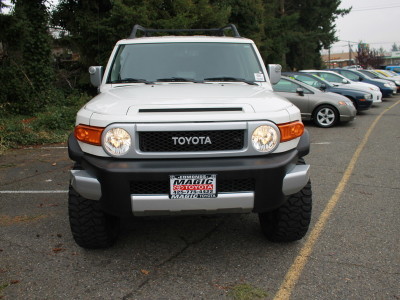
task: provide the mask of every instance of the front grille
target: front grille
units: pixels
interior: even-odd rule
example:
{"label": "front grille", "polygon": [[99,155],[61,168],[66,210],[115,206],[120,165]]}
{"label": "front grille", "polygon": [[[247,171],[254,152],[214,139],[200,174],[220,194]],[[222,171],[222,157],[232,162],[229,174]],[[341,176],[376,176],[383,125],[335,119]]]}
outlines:
{"label": "front grille", "polygon": [[[130,182],[130,194],[169,194],[169,180],[163,181],[134,181]],[[223,180],[217,181],[217,192],[234,192],[255,191],[255,180],[252,178],[248,178],[246,179],[241,179]]]}
{"label": "front grille", "polygon": [[170,131],[148,132],[139,132],[139,149],[143,152],[188,152],[211,151],[242,150],[244,146],[244,130],[220,130],[218,131]]}

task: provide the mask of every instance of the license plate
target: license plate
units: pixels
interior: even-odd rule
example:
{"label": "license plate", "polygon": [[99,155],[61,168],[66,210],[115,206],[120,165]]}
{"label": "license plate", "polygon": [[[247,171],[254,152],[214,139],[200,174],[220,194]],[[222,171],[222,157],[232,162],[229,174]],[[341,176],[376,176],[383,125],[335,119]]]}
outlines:
{"label": "license plate", "polygon": [[194,174],[192,175],[170,175],[170,199],[199,198],[217,198],[216,181],[216,174]]}

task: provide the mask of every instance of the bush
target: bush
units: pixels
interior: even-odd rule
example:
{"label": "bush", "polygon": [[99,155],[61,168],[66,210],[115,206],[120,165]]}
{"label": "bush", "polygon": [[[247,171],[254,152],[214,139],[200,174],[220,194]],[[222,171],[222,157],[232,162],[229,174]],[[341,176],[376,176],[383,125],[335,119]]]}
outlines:
{"label": "bush", "polygon": [[46,106],[42,112],[37,113],[32,116],[28,115],[16,115],[9,112],[0,117],[0,152],[10,148],[17,148],[23,146],[65,142],[70,132],[73,130],[76,114],[80,107],[89,100],[89,96],[85,95],[73,94],[63,99],[59,98],[50,105]]}

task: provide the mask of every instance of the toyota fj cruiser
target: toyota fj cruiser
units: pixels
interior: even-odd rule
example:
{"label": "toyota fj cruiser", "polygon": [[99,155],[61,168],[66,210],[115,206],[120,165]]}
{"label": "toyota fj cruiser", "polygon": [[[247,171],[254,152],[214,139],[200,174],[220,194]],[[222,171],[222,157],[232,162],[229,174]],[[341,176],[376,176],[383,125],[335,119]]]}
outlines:
{"label": "toyota fj cruiser", "polygon": [[[262,231],[269,240],[277,242],[288,242],[300,239],[306,234],[310,222],[312,201],[308,166],[302,158],[309,153],[309,136],[302,123],[299,109],[283,98],[273,93],[271,85],[279,81],[281,72],[280,65],[270,65],[266,68],[253,41],[240,36],[233,24],[217,29],[193,29],[184,31],[203,35],[165,35],[183,30],[157,30],[135,25],[129,38],[117,42],[104,72],[102,66],[89,67],[92,84],[98,87],[99,94],[77,112],[76,126],[68,141],[69,156],[75,163],[71,176],[68,207],[71,230],[77,244],[86,248],[98,248],[112,246],[118,235],[120,218],[128,216],[143,216],[169,214],[191,214],[249,212],[258,213]],[[155,36],[157,31],[164,35]]]}

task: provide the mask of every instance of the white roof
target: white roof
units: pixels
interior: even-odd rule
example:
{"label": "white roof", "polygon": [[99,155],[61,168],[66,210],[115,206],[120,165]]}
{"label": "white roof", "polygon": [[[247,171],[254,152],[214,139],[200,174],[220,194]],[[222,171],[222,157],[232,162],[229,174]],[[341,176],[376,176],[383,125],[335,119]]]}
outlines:
{"label": "white roof", "polygon": [[198,42],[200,43],[204,42],[204,43],[208,42],[221,43],[253,43],[253,41],[249,39],[240,37],[240,38],[235,37],[213,36],[206,36],[200,35],[198,36],[166,36],[148,37],[144,37],[129,39],[125,39],[118,41],[117,45],[122,44],[130,44],[153,43],[174,43],[178,42],[189,43],[194,43]]}

